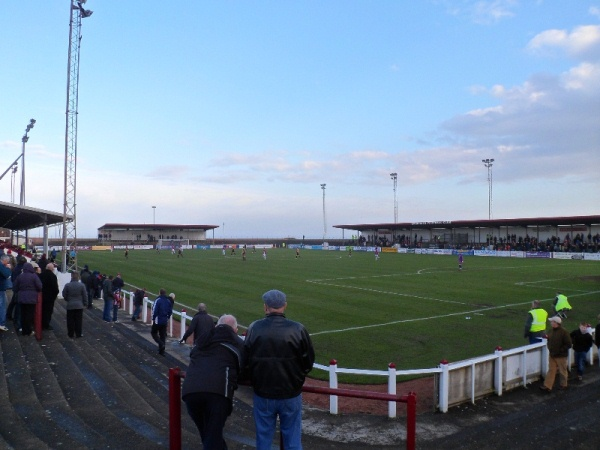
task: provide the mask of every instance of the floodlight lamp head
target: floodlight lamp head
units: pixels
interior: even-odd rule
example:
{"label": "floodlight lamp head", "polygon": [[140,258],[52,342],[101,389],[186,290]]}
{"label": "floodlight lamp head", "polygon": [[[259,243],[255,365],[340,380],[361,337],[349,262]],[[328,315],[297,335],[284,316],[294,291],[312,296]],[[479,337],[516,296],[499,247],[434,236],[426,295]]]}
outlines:
{"label": "floodlight lamp head", "polygon": [[30,122],[32,129],[33,127],[33,126],[36,122],[36,120],[32,118],[31,120],[30,118]]}
{"label": "floodlight lamp head", "polygon": [[81,12],[82,18],[86,18],[91,16],[93,13],[93,11],[89,10],[81,9]]}
{"label": "floodlight lamp head", "polygon": [[29,138],[27,135],[24,135],[22,138],[22,143],[27,143]]}

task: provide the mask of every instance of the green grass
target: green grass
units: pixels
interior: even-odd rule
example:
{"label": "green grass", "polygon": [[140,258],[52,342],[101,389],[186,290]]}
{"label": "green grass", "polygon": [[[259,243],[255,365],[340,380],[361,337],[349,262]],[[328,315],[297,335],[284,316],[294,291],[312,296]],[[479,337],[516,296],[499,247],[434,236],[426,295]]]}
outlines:
{"label": "green grass", "polygon": [[[241,325],[246,326],[263,315],[261,294],[270,289],[280,289],[288,295],[287,318],[303,322],[312,337],[318,363],[327,365],[331,359],[337,359],[339,367],[384,370],[391,361],[400,369],[434,368],[442,359],[456,361],[494,352],[495,347],[512,348],[527,344],[523,336],[524,322],[532,300],[538,298],[549,313],[556,290],[561,290],[567,295],[574,309],[564,324],[569,331],[576,329],[578,322],[584,320],[594,324],[600,311],[600,262],[585,261],[478,257],[466,257],[463,271],[458,271],[456,257],[382,253],[380,261],[375,261],[373,253],[354,252],[350,259],[345,252],[304,250],[298,260],[291,249],[271,249],[265,262],[260,251],[248,253],[247,261],[243,262],[240,255],[223,257],[220,250],[187,250],[181,259],[165,251],[131,250],[126,261],[122,251],[79,252],[78,261],[107,274],[121,273],[126,283],[145,287],[154,294],[162,287],[177,294],[177,302],[187,304],[192,311],[200,301],[205,302],[211,314],[234,313]],[[341,381],[374,382],[382,379],[360,379],[349,376]],[[323,371],[312,371],[312,376],[325,378]]]}

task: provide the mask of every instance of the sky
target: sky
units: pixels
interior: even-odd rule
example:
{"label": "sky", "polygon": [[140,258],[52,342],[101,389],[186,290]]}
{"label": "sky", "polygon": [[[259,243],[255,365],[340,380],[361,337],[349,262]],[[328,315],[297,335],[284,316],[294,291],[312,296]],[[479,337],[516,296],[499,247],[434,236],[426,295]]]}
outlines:
{"label": "sky", "polygon": [[[352,233],[332,227],[338,225],[393,222],[396,199],[398,222],[473,220],[487,219],[490,211],[488,170],[481,160],[493,158],[491,217],[496,219],[600,214],[600,1],[572,0],[464,0],[198,1],[179,3],[151,0],[88,0],[84,7],[94,14],[83,20],[79,73],[76,211],[78,238],[96,237],[98,228],[108,223],[216,225],[215,238],[341,238]],[[25,205],[62,213],[64,201],[65,137],[70,0],[0,1],[0,174],[22,154],[21,138],[31,117],[37,120],[25,148]],[[21,171],[0,179],[0,201],[20,203]],[[60,237],[61,228],[50,229],[50,238]],[[390,173],[398,173],[396,191]]]}

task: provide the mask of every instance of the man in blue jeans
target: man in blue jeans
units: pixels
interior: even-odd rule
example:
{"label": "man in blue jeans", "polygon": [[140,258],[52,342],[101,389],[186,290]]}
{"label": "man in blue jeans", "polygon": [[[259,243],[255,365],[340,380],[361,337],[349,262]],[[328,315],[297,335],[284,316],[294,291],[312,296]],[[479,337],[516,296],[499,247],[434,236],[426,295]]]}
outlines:
{"label": "man in blue jeans", "polygon": [[244,344],[244,348],[247,361],[247,372],[251,379],[254,392],[253,409],[256,431],[256,450],[270,450],[276,426],[277,417],[279,417],[283,445],[286,450],[301,450],[302,408],[302,398],[301,393],[305,377],[312,369],[315,356],[310,336],[302,324],[287,319],[284,314],[287,304],[286,295],[278,290],[270,290],[263,295],[265,318],[255,321],[249,326]]}

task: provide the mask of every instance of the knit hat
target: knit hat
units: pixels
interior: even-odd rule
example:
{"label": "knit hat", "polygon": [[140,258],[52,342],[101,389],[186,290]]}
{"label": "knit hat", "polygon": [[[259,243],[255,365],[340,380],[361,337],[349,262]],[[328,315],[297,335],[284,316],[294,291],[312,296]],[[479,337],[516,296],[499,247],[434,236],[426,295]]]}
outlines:
{"label": "knit hat", "polygon": [[556,316],[552,317],[547,320],[551,322],[555,322],[559,324],[563,323],[562,322],[562,319],[560,317]]}

